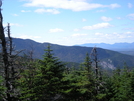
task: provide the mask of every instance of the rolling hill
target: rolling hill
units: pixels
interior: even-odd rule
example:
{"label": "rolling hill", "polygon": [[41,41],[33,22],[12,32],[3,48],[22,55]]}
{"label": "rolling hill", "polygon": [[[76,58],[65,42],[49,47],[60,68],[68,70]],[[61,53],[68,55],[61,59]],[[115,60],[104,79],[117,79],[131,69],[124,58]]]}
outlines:
{"label": "rolling hill", "polygon": [[[23,39],[13,38],[13,42],[16,49],[17,50],[24,50],[23,52],[27,53],[28,51],[33,50],[34,54],[33,57],[36,58],[41,59],[43,54],[44,54],[44,51],[48,45],[49,44],[51,45],[51,49],[53,50],[54,55],[60,59],[61,61],[70,62],[82,63],[83,62],[87,52],[90,54],[90,52],[91,52],[93,48],[91,47],[74,46],[63,46],[55,44],[45,43],[39,43],[29,39]],[[108,68],[106,67],[113,68],[120,66],[122,67],[124,63],[125,62],[126,62],[128,66],[134,66],[134,56],[132,56],[124,54],[118,52],[105,49],[99,48],[97,48],[98,55],[98,59],[99,59],[101,65],[103,65],[103,67]]]}

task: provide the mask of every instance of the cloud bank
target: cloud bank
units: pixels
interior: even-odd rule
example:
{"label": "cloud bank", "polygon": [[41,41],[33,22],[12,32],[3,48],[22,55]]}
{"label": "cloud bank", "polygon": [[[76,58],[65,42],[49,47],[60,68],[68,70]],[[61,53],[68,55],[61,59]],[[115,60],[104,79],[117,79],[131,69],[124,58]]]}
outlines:
{"label": "cloud bank", "polygon": [[81,11],[90,10],[98,8],[107,8],[105,7],[113,9],[116,8],[121,7],[119,4],[115,3],[116,4],[104,5],[96,3],[89,3],[85,1],[87,0],[28,0],[26,1],[30,1],[23,6],[32,7],[30,6],[39,7],[51,7],[57,9],[59,8],[64,9],[68,9],[74,11]]}

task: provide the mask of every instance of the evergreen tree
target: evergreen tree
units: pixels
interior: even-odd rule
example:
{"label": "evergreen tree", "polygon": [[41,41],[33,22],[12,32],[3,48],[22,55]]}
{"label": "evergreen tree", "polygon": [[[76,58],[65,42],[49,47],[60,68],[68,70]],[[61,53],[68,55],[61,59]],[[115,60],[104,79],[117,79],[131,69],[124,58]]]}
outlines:
{"label": "evergreen tree", "polygon": [[121,93],[120,97],[122,101],[124,100],[124,101],[128,100],[126,101],[131,101],[131,83],[130,85],[131,81],[131,72],[130,72],[128,67],[126,63],[124,63],[124,69],[122,70],[121,81],[120,93],[121,91],[120,95]]}
{"label": "evergreen tree", "polygon": [[88,94],[91,93],[91,88],[88,88],[90,83],[89,82],[87,76],[85,75],[85,71],[80,69],[76,70],[76,69],[71,71],[70,72],[69,74],[65,76],[64,81],[65,83],[66,81],[66,89],[64,91],[64,101],[88,101],[86,100],[92,97]]}
{"label": "evergreen tree", "polygon": [[85,79],[88,80],[87,84],[83,87],[88,90],[86,92],[85,96],[86,94],[85,98],[89,100],[94,100],[95,95],[94,97],[95,91],[95,85],[94,87],[95,83],[95,82],[94,78],[95,80],[92,68],[92,63],[88,53],[87,52],[84,63],[83,64],[83,68],[84,70],[83,75],[85,75]]}
{"label": "evergreen tree", "polygon": [[18,85],[18,89],[20,89],[20,97],[19,99],[23,101],[35,101],[36,99],[36,91],[33,90],[36,85],[34,83],[36,79],[36,75],[38,70],[38,68],[37,68],[39,65],[36,60],[30,60],[26,58],[24,59],[23,70],[21,70],[21,74],[19,79],[17,80],[18,84],[17,87]]}
{"label": "evergreen tree", "polygon": [[94,94],[95,92],[94,87],[95,89],[94,85],[94,81],[93,74],[91,67],[91,61],[88,54],[86,54],[86,57],[84,63],[82,63],[80,68],[78,69],[71,69],[69,73],[69,74],[66,75],[64,79],[64,80],[66,83],[66,88],[68,88],[64,91],[65,97],[65,101],[87,101],[91,100],[89,101],[94,101]]}
{"label": "evergreen tree", "polygon": [[132,101],[134,101],[134,68],[131,75],[130,87],[131,85],[131,97]]}
{"label": "evergreen tree", "polygon": [[132,101],[131,94],[131,84],[130,86],[131,82],[130,84],[131,80],[131,74],[126,67],[125,65],[123,70],[119,69],[115,70],[113,76],[111,78],[112,83],[111,88],[111,94],[110,101],[118,101],[116,100],[121,101],[127,101],[125,100],[130,101]]}
{"label": "evergreen tree", "polygon": [[40,64],[38,74],[36,75],[36,79],[34,83],[35,85],[34,89],[32,89],[36,91],[36,93],[37,99],[35,100],[40,101],[51,101],[55,99],[55,100],[60,98],[62,91],[62,85],[63,87],[62,83],[64,68],[64,64],[57,59],[57,58],[53,56],[52,51],[50,48],[50,45],[48,45],[47,49],[44,51],[46,51],[44,55],[43,56],[43,60],[40,60],[39,62]]}

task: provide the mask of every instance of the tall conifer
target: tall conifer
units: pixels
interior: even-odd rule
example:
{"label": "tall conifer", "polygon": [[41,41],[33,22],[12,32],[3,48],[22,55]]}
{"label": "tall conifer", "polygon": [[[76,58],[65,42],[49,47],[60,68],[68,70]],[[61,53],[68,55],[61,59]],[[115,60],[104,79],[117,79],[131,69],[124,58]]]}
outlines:
{"label": "tall conifer", "polygon": [[62,87],[62,81],[64,69],[64,64],[55,57],[53,56],[52,51],[50,48],[50,46],[49,44],[46,50],[45,49],[45,54],[43,56],[43,60],[38,61],[40,62],[39,71],[37,77],[37,79],[35,83],[37,87],[36,86],[37,95],[40,95],[40,101],[50,101],[55,99],[59,99],[61,95]]}

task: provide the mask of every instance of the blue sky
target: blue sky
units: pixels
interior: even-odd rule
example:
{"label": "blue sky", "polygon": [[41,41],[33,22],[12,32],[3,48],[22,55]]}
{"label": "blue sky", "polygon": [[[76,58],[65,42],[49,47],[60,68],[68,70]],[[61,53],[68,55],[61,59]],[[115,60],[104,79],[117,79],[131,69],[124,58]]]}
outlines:
{"label": "blue sky", "polygon": [[2,10],[3,18],[3,23],[5,27],[9,22],[11,26],[11,36],[17,38],[30,39],[34,40],[38,42],[48,42],[56,44],[65,45],[72,45],[88,43],[110,43],[110,44],[122,42],[127,42],[129,43],[134,42],[134,0],[3,0]]}

